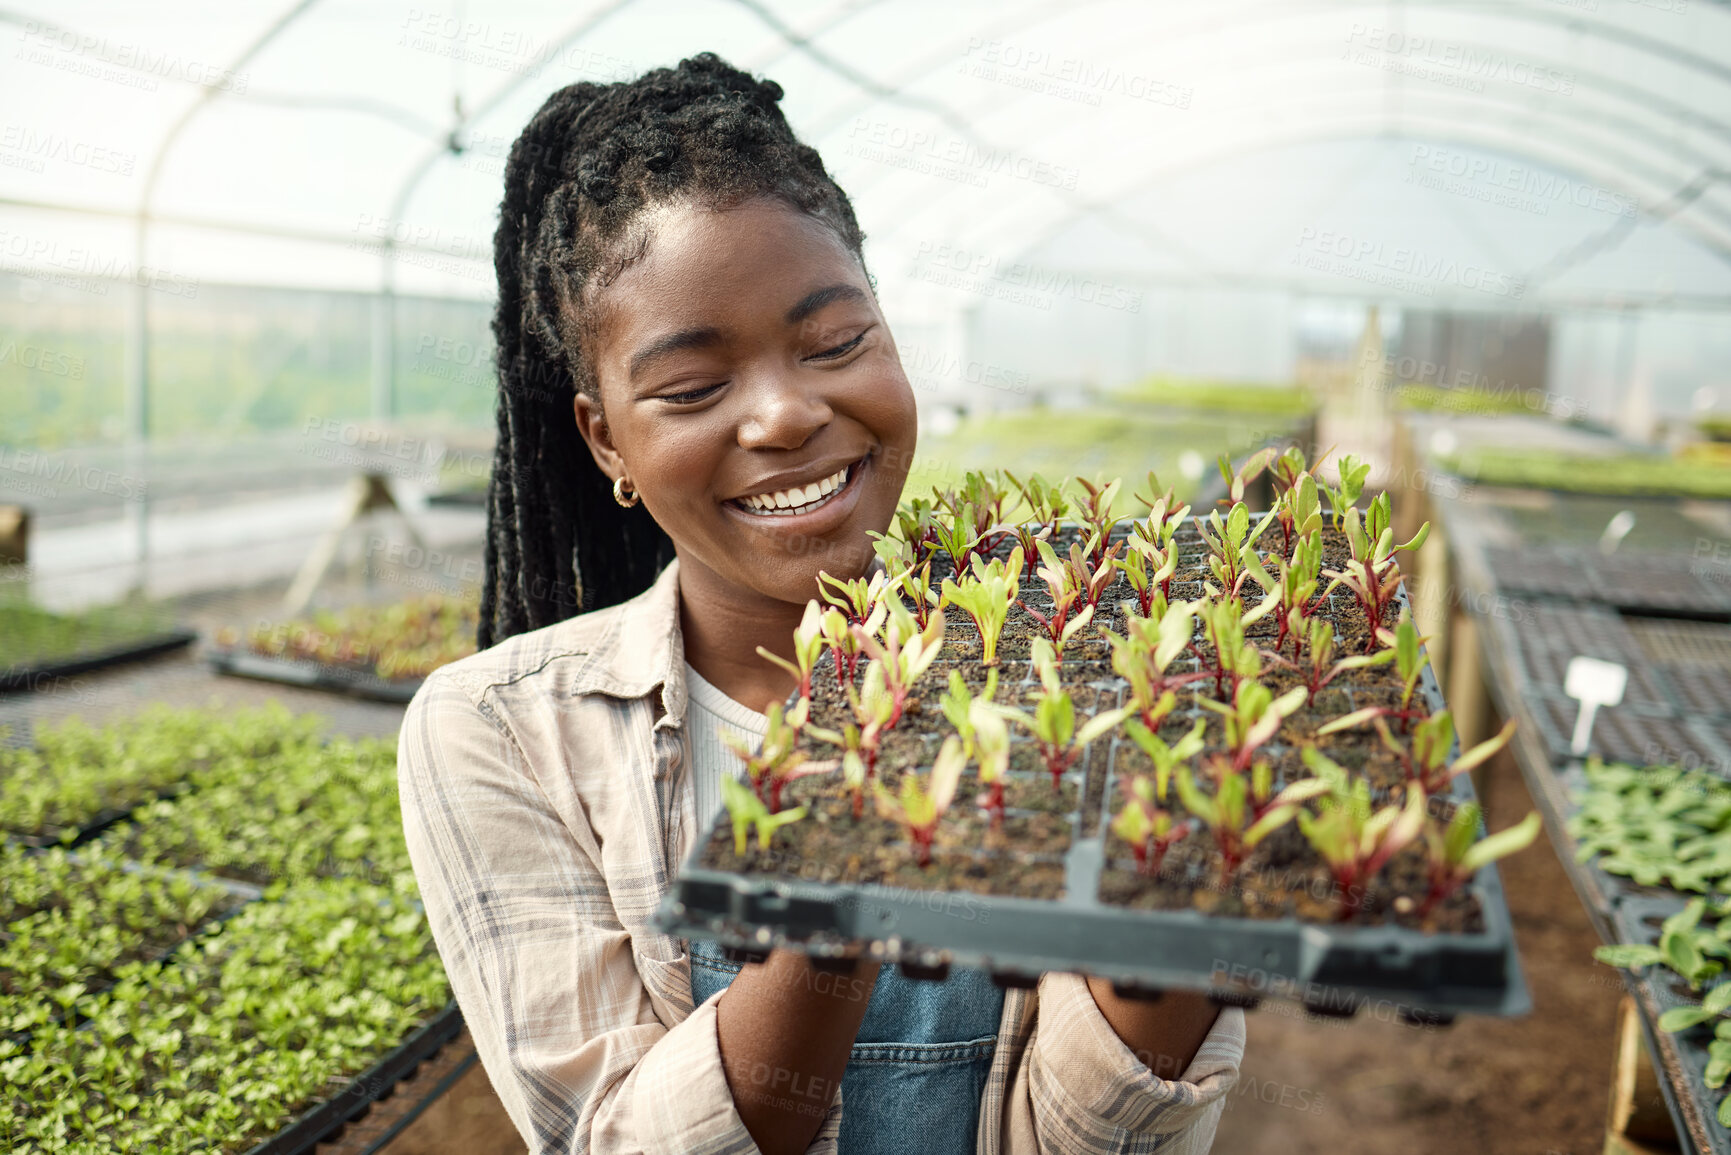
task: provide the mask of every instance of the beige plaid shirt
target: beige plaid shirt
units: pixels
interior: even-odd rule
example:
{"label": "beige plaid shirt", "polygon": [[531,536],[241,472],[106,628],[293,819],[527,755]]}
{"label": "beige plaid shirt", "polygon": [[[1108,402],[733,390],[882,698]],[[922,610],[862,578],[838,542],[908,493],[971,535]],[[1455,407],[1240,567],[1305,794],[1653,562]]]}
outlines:
{"label": "beige plaid shirt", "polygon": [[[433,933],[488,1075],[531,1151],[693,1155],[757,1150],[735,1108],[719,1055],[715,996],[693,1008],[686,941],[655,930],[650,919],[709,815],[697,815],[681,727],[686,705],[675,560],[644,595],[519,637],[436,671],[410,705],[401,732],[399,779],[408,846]],[[1224,1008],[1188,1069],[1174,1082],[1158,1077],[1114,1034],[1079,975],[1047,972],[1034,990],[1008,990],[977,1131],[979,1155],[1118,1152],[1201,1153],[1209,1148],[1244,1048],[1244,1012]],[[834,1152],[844,1105],[838,1091],[810,1151]]]}

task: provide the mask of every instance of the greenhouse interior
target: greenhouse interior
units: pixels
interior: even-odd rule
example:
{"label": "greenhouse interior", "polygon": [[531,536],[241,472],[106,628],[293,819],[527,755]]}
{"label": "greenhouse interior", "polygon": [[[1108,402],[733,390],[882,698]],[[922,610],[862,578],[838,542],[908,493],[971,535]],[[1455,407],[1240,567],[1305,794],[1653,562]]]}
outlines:
{"label": "greenhouse interior", "polygon": [[0,580],[0,1148],[11,1152],[409,1155],[635,1151],[1731,1153],[1731,12],[1727,0],[1218,0],[603,0],[23,2],[0,15]]}

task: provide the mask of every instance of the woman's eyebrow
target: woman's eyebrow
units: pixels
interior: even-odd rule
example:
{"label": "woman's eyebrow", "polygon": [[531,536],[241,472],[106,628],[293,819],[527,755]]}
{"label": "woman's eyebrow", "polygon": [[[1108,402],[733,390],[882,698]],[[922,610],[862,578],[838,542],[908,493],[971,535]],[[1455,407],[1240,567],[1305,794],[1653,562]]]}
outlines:
{"label": "woman's eyebrow", "polygon": [[635,380],[649,362],[671,353],[687,349],[709,347],[722,341],[722,334],[717,328],[703,327],[683,330],[657,338],[633,355],[628,364],[628,378]]}
{"label": "woman's eyebrow", "polygon": [[825,306],[838,300],[863,301],[867,295],[856,286],[851,284],[841,283],[812,291],[791,308],[785,318],[788,324],[798,324]]}

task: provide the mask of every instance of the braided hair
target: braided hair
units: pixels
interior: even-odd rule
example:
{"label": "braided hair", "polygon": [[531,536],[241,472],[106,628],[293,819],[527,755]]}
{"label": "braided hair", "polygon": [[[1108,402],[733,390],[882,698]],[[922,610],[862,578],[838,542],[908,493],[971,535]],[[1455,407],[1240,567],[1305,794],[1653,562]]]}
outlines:
{"label": "braided hair", "polygon": [[724,208],[757,196],[772,196],[828,225],[857,258],[864,240],[846,196],[829,176],[816,151],[797,140],[778,106],[783,90],[705,53],[619,84],[577,83],[552,93],[510,149],[494,250],[499,293],[493,324],[499,374],[496,451],[488,495],[488,522],[478,644],[482,649],[517,634],[626,600],[646,589],[674,554],[671,540],[642,505],[621,508],[576,427],[572,403],[578,390],[599,401],[598,383],[585,346],[594,340],[585,322],[593,295],[644,253],[648,239],[638,224],[646,209],[684,199]]}

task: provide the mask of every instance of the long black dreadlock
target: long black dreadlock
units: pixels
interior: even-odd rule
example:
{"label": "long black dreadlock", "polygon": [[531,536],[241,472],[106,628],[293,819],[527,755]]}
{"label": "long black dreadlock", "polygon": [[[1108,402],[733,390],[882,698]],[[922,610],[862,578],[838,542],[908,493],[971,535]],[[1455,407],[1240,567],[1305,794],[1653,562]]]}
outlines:
{"label": "long black dreadlock", "polygon": [[484,649],[508,637],[628,599],[647,588],[674,553],[671,541],[642,505],[622,509],[576,428],[572,406],[577,389],[599,400],[593,368],[584,352],[585,288],[605,286],[641,251],[645,240],[631,229],[647,207],[692,197],[721,208],[763,194],[776,197],[828,224],[857,257],[863,240],[849,201],[827,173],[816,151],[796,140],[778,105],[783,90],[705,53],[624,83],[577,83],[551,94],[514,144],[506,165],[504,194],[494,248],[499,297],[493,324],[499,371],[498,436],[488,498],[489,517],[478,643]]}

